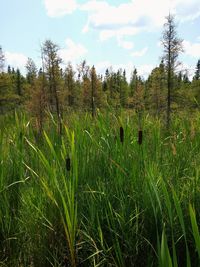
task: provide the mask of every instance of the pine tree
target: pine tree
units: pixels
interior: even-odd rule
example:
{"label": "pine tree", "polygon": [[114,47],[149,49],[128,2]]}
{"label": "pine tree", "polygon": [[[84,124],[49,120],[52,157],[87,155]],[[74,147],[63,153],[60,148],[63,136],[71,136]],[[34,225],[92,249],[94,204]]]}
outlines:
{"label": "pine tree", "polygon": [[109,106],[113,106],[115,101],[116,95],[115,89],[116,89],[115,83],[116,81],[116,74],[114,74],[112,68],[108,69],[106,69],[104,81],[103,86],[103,90],[105,93],[106,101]]}
{"label": "pine tree", "polygon": [[164,102],[166,94],[165,87],[165,72],[163,63],[162,60],[159,66],[159,67],[154,68],[151,73],[148,79],[147,84],[146,101],[147,107],[154,111],[155,116],[159,116],[161,111],[163,108],[165,103]]}
{"label": "pine tree", "polygon": [[194,79],[196,80],[200,80],[200,58],[197,63],[196,68]]}
{"label": "pine tree", "polygon": [[30,58],[28,58],[26,65],[27,74],[26,75],[27,82],[31,85],[33,85],[34,82],[37,76],[37,69],[36,65],[32,59]]}
{"label": "pine tree", "polygon": [[100,77],[97,76],[95,67],[93,66],[91,69],[90,73],[91,87],[91,107],[92,115],[94,118],[96,111],[97,106],[99,108],[101,107],[103,103],[102,94],[102,88],[101,84]]}
{"label": "pine tree", "polygon": [[16,76],[16,91],[19,96],[22,96],[22,79],[21,74],[19,69],[17,67]]}
{"label": "pine tree", "polygon": [[145,86],[140,76],[137,79],[137,85],[135,89],[133,99],[133,103],[135,110],[138,115],[138,126],[140,130],[142,126],[142,124],[141,126],[142,116],[145,106],[145,98],[144,100],[145,94]]}
{"label": "pine tree", "polygon": [[168,91],[167,96],[167,118],[166,120],[167,126],[168,129],[170,125],[171,110],[172,94],[173,88],[173,79],[175,71],[178,65],[178,59],[179,53],[183,51],[182,45],[182,41],[181,39],[177,37],[176,26],[175,21],[175,17],[170,14],[166,17],[167,22],[164,25],[164,27],[162,39],[162,43],[164,50],[163,60],[165,64],[167,72],[167,87]]}
{"label": "pine tree", "polygon": [[109,88],[109,75],[110,77],[109,71],[110,70],[106,69],[103,83],[102,87],[104,92],[107,92]]}
{"label": "pine tree", "polygon": [[195,103],[192,105],[197,106],[199,107],[200,105],[200,59],[199,59],[196,65],[196,69],[195,74],[193,78],[193,80],[191,84],[192,92],[193,99],[195,99]]}
{"label": "pine tree", "polygon": [[180,89],[182,85],[183,77],[182,73],[180,70],[177,77],[177,85],[178,89]]}
{"label": "pine tree", "polygon": [[132,73],[130,81],[130,96],[132,97],[133,96],[135,91],[137,87],[137,83],[138,79],[137,74],[137,70],[135,67],[134,70]]}
{"label": "pine tree", "polygon": [[89,76],[90,68],[87,64],[85,60],[82,62],[77,67],[78,73],[78,77],[77,86],[81,88],[81,99],[82,99],[81,103],[83,108],[87,110],[90,109],[91,105],[91,96],[90,92],[91,92],[90,78]]}
{"label": "pine tree", "polygon": [[11,77],[8,73],[0,72],[0,114],[2,114],[7,111],[13,108],[15,105],[16,96],[15,93],[13,89],[13,85]]}
{"label": "pine tree", "polygon": [[76,93],[76,86],[74,77],[75,73],[71,64],[69,63],[65,71],[64,75],[65,85],[67,96],[67,103],[71,108],[76,102],[77,97],[78,99],[78,95]]}
{"label": "pine tree", "polygon": [[123,74],[124,75],[120,78],[122,79],[121,83],[120,98],[120,103],[122,107],[126,107],[128,100],[128,85],[126,77],[126,72],[124,69]]}
{"label": "pine tree", "polygon": [[61,103],[63,98],[61,92],[61,83],[60,68],[60,64],[62,61],[58,54],[59,48],[57,44],[55,44],[50,40],[46,40],[43,45],[42,48],[42,59],[44,66],[44,68],[48,83],[49,95],[49,107],[52,112],[54,112],[54,107],[56,112],[59,128],[58,130],[61,135],[62,132],[62,108]]}
{"label": "pine tree", "polygon": [[42,70],[43,69],[40,69],[37,79],[32,80],[31,84],[30,93],[30,97],[28,105],[28,109],[31,113],[32,115],[35,119],[35,125],[37,132],[38,130],[39,136],[40,136],[43,130],[43,126],[45,121],[45,113],[47,105],[47,98],[46,94],[47,82],[46,78]]}
{"label": "pine tree", "polygon": [[12,73],[10,65],[8,65],[7,72],[9,75]]}

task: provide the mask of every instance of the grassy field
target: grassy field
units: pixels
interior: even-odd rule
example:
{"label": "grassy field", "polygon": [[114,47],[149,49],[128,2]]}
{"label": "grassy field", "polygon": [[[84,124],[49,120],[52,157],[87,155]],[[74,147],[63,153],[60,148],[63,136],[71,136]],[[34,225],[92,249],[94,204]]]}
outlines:
{"label": "grassy field", "polygon": [[106,267],[112,266],[125,267],[135,266],[184,267],[200,267],[200,237],[198,227],[200,216],[200,172],[200,113],[195,114],[192,118],[173,118],[170,134],[166,132],[164,127],[159,120],[154,119],[147,115],[143,117],[142,126],[143,143],[138,145],[138,121],[136,115],[123,112],[119,115],[107,114],[98,114],[94,120],[89,114],[72,114],[65,117],[63,134],[61,138],[57,133],[57,126],[52,116],[49,116],[42,136],[38,136],[33,120],[21,113],[7,116],[0,118],[1,129],[0,134],[0,266],[25,267],[67,266]]}

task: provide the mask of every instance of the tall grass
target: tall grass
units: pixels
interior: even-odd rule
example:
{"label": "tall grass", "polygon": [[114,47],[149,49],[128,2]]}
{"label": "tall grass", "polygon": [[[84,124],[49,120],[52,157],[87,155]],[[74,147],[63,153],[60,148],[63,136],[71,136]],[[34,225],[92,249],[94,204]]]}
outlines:
{"label": "tall grass", "polygon": [[89,114],[71,114],[63,121],[64,127],[63,136],[58,135],[56,122],[51,114],[42,135],[38,136],[30,118],[24,114],[14,114],[1,118],[0,147],[0,266],[32,266],[37,267],[44,266],[120,266],[155,266],[166,267],[199,266],[200,262],[199,253],[199,193],[200,185],[199,180],[200,158],[199,150],[200,144],[200,115],[196,114],[191,120],[175,118],[170,134],[166,133],[161,121],[145,116],[139,130],[136,115],[123,112],[117,116],[111,113],[102,114],[98,113],[94,120]]}

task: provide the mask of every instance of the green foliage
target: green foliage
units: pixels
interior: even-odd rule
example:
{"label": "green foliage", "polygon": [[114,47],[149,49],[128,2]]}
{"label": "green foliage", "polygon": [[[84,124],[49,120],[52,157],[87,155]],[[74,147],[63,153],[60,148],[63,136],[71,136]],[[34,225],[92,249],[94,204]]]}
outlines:
{"label": "green foliage", "polygon": [[[66,116],[62,137],[57,133],[57,124],[53,116],[48,116],[44,125],[44,130],[38,140],[32,119],[23,114],[17,113],[7,116],[1,117],[0,146],[0,261],[3,266],[106,266],[167,266],[199,266],[199,232],[198,227],[199,209],[198,205],[199,197],[199,175],[200,157],[198,152],[200,143],[199,132],[199,114],[194,115],[191,123],[188,119],[179,118],[173,119],[171,135],[167,135],[158,119],[144,116],[142,124],[144,139],[142,145],[138,145],[137,138],[138,120],[136,115],[123,112],[118,116],[108,112],[104,114],[97,112],[96,118],[92,119],[91,114],[81,114],[77,112]],[[120,141],[119,130],[122,126],[124,130],[124,143]],[[66,158],[70,160],[70,168],[66,168]]]}
{"label": "green foliage", "polygon": [[196,248],[198,253],[199,261],[200,259],[200,237],[197,221],[195,211],[191,205],[190,203],[189,208],[190,218],[192,227],[192,231],[195,242]]}

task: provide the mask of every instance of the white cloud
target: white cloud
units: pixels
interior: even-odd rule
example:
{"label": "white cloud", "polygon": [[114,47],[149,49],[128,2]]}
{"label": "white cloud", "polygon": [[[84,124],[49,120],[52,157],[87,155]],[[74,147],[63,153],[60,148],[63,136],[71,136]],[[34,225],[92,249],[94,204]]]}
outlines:
{"label": "white cloud", "polygon": [[81,10],[88,11],[88,12],[91,11],[97,11],[98,13],[98,10],[103,9],[105,9],[109,7],[109,4],[105,1],[100,1],[92,0],[90,1],[89,1],[81,5],[80,8]]}
{"label": "white cloud", "polygon": [[100,2],[96,1],[97,0],[92,0],[83,5],[82,5],[81,9],[87,11],[89,14],[89,18],[87,23],[92,28],[103,30],[114,29],[119,29],[122,27],[134,27],[139,28],[154,26],[160,26],[164,23],[164,18],[167,14],[169,9],[169,5],[168,0],[159,1],[155,0],[148,1],[146,0],[133,0],[129,3],[125,3],[115,6],[110,5],[104,1]]}
{"label": "white cloud", "polygon": [[[122,27],[117,29],[109,29],[101,30],[99,35],[100,39],[100,41],[105,41],[113,37],[121,38],[125,36],[131,36],[135,35],[140,32],[141,29],[135,27],[127,26],[126,27]],[[87,27],[87,31],[89,29],[88,25]]]}
{"label": "white cloud", "polygon": [[162,41],[158,41],[156,45],[157,45],[158,48],[160,48],[164,45],[162,45]]}
{"label": "white cloud", "polygon": [[47,15],[51,17],[59,17],[63,16],[67,14],[71,14],[77,7],[77,5],[76,0],[44,0],[45,7],[47,11]]}
{"label": "white cloud", "polygon": [[134,46],[133,42],[129,41],[123,40],[121,36],[119,35],[117,39],[118,46],[122,48],[127,50],[131,50]]}
{"label": "white cloud", "polygon": [[192,80],[192,79],[194,75],[195,70],[193,65],[190,65],[186,63],[182,63],[178,66],[177,70],[177,74],[178,72],[182,72],[182,74],[187,74],[190,80]]}
{"label": "white cloud", "polygon": [[127,13],[127,17],[122,14],[118,13],[121,11],[121,5],[117,7],[110,5],[106,2],[99,2],[95,0],[92,0],[82,5],[81,9],[88,12],[89,14],[89,21],[92,27],[94,27],[98,28],[98,27],[111,25],[118,24],[124,24],[128,22],[129,20],[128,15]]}
{"label": "white cloud", "polygon": [[131,53],[131,56],[134,57],[141,57],[145,55],[148,50],[148,47],[145,47],[144,49],[137,51]]}
{"label": "white cloud", "polygon": [[138,72],[139,75],[145,78],[149,77],[148,76],[155,67],[153,64],[145,64],[141,65],[137,68]]}
{"label": "white cloud", "polygon": [[59,53],[61,58],[63,59],[65,63],[72,61],[75,61],[79,59],[83,58],[84,55],[87,54],[88,51],[87,50],[82,44],[78,44],[74,42],[70,39],[69,38],[65,40],[66,48],[62,49],[61,49]]}
{"label": "white cloud", "polygon": [[[163,25],[164,19],[168,12],[168,0],[159,1],[155,0],[148,1],[146,0],[133,0],[127,3],[124,3],[117,6],[109,5],[106,1],[101,1],[91,0],[81,6],[81,9],[88,12],[88,18],[87,22],[83,28],[82,32],[85,33],[91,29],[99,31],[99,37],[100,41],[105,41],[113,37],[117,38],[118,44],[121,47],[125,49],[133,49],[133,43],[122,40],[126,36],[134,36],[138,34],[143,31],[152,29],[155,27],[159,27]],[[141,56],[146,53],[146,49],[143,51],[139,54],[137,52],[134,56]]]}
{"label": "white cloud", "polygon": [[103,75],[104,75],[107,68],[108,70],[111,66],[112,65],[110,61],[100,61],[102,62],[97,62],[99,63],[95,64],[95,67],[97,71],[97,73],[99,73]]}
{"label": "white cloud", "polygon": [[[199,17],[200,15],[200,9],[199,0],[175,0],[174,3],[175,9],[175,13],[176,13],[178,18],[179,18],[181,22],[192,21]],[[172,2],[173,4],[173,1]]]}
{"label": "white cloud", "polygon": [[132,42],[128,41],[119,40],[118,42],[119,46],[123,48],[128,50],[132,49],[134,45],[133,44]]}
{"label": "white cloud", "polygon": [[200,9],[199,0],[164,0],[160,1],[156,0],[131,0],[126,3],[120,4],[117,6],[111,5],[105,1],[90,0],[79,7],[82,10],[88,12],[88,19],[86,24],[83,29],[83,32],[87,32],[91,29],[98,30],[100,33],[100,40],[103,41],[115,36],[119,39],[119,36],[134,35],[144,30],[148,31],[157,28],[162,27],[163,23],[165,22],[165,18],[170,12],[177,15],[178,19],[183,20],[193,20],[200,16]]}
{"label": "white cloud", "polygon": [[188,41],[183,41],[184,51],[185,49],[185,54],[190,56],[194,58],[200,58],[200,42],[196,43],[192,43]]}
{"label": "white cloud", "polygon": [[115,29],[111,30],[113,29],[104,30],[100,31],[100,41],[105,41],[113,37],[117,37],[118,39],[122,39],[122,37],[127,36],[132,36],[137,34],[140,30],[139,28],[128,26],[124,27],[122,27],[118,29]]}
{"label": "white cloud", "polygon": [[6,61],[7,65],[10,65],[12,67],[22,69],[24,70],[28,58],[23,54],[21,53],[15,53],[6,51],[5,54]]}
{"label": "white cloud", "polygon": [[[105,41],[111,38],[112,36],[113,38],[116,34],[116,32],[112,30],[104,30],[100,32],[100,39],[101,41]],[[89,27],[86,28],[89,29]]]}

